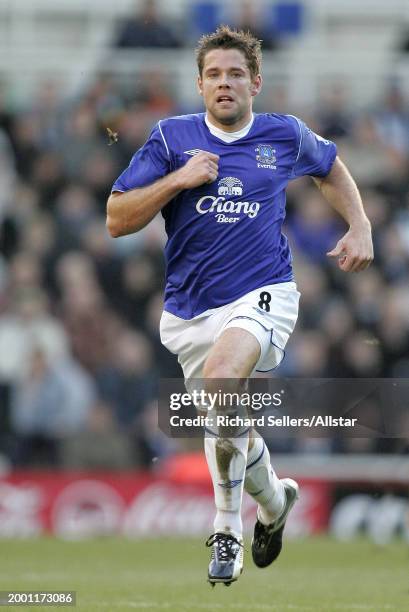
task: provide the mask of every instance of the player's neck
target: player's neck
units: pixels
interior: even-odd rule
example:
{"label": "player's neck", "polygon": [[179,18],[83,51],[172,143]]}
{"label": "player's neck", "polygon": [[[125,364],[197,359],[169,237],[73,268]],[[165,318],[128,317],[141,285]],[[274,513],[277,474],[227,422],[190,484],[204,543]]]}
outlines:
{"label": "player's neck", "polygon": [[206,123],[210,126],[222,131],[227,134],[235,133],[250,127],[253,121],[254,116],[251,110],[243,119],[232,125],[226,125],[219,122],[210,116],[208,112],[206,114]]}
{"label": "player's neck", "polygon": [[226,131],[223,127],[219,127],[219,124],[214,122],[210,120],[208,115],[206,113],[205,120],[206,124],[210,132],[215,136],[227,142],[231,142],[243,137],[247,135],[251,128],[254,120],[254,116],[252,113],[249,121],[240,128],[234,131]]}

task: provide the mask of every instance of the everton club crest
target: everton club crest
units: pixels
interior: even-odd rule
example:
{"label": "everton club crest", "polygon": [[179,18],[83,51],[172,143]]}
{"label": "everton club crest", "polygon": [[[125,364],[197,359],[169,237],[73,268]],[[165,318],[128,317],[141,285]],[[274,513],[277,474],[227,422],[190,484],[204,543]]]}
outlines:
{"label": "everton club crest", "polygon": [[255,150],[256,154],[257,166],[259,168],[267,168],[275,170],[276,168],[275,161],[276,163],[276,154],[275,156],[276,151],[271,145],[263,144],[258,144]]}

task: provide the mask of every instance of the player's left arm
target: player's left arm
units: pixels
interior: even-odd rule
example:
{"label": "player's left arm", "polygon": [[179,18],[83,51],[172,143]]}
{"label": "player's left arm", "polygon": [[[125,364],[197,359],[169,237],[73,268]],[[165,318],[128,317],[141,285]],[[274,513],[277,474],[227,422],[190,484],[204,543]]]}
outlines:
{"label": "player's left arm", "polygon": [[373,260],[373,247],[370,222],[365,213],[358,187],[344,163],[337,156],[329,173],[324,178],[312,177],[314,181],[326,200],[344,219],[349,224],[349,229],[339,241],[333,250],[326,254],[331,257],[338,257],[338,264],[340,269],[347,272],[351,271],[358,272],[366,269]]}

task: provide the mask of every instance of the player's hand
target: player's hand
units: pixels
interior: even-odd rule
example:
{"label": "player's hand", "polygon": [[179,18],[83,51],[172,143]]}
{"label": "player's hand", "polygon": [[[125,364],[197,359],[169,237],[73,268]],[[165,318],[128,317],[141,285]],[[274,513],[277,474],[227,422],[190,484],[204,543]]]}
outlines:
{"label": "player's hand", "polygon": [[328,256],[338,258],[338,265],[340,269],[346,272],[358,272],[366,269],[374,259],[370,222],[355,227],[351,227],[348,231],[338,242],[334,249],[327,253]]}
{"label": "player's hand", "polygon": [[207,183],[211,183],[217,179],[218,173],[218,166],[219,156],[215,154],[206,151],[202,151],[190,158],[186,164],[176,172],[179,184],[181,189],[191,189]]}

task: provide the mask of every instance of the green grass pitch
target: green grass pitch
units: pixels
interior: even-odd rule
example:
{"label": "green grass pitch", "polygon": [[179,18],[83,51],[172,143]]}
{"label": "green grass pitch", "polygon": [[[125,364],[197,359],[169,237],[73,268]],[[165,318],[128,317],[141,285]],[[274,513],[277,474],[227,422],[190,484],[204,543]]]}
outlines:
{"label": "green grass pitch", "polygon": [[204,546],[204,540],[190,539],[161,539],[134,541],[119,539],[103,539],[79,542],[67,542],[51,539],[13,541],[1,540],[0,545],[0,590],[75,590],[77,594],[77,607],[72,608],[30,606],[7,608],[22,610],[50,610],[119,611],[134,610],[178,612],[214,611],[226,612],[235,610],[248,612],[269,611],[309,611],[313,612],[350,611],[409,611],[409,546],[401,542],[395,542],[381,549],[365,539],[348,543],[340,543],[325,537],[285,542],[282,554],[275,564],[263,570],[253,567],[249,550],[250,542],[246,540],[245,569],[239,581],[227,588],[219,584],[213,589],[205,582],[209,551]]}

